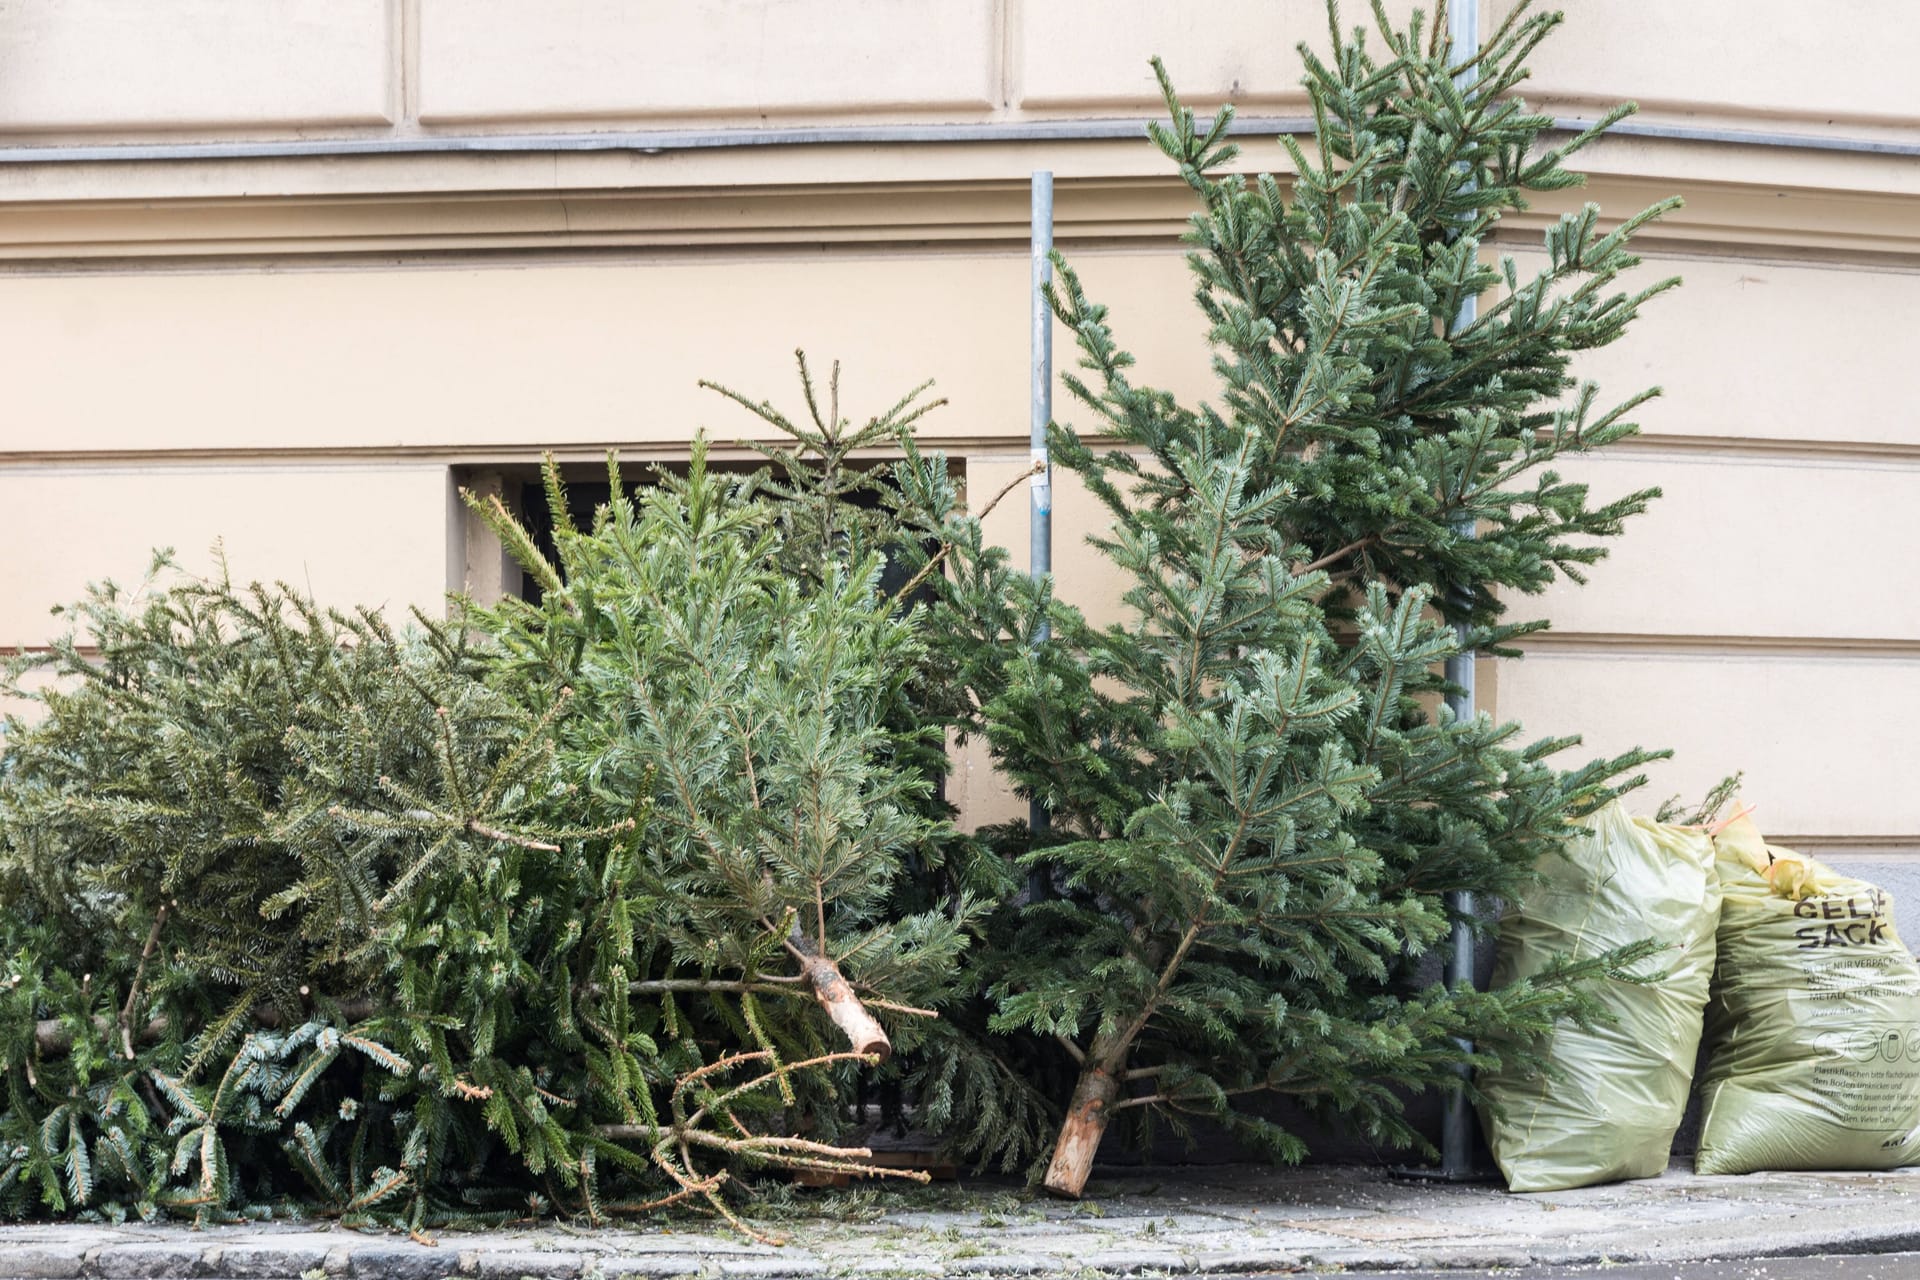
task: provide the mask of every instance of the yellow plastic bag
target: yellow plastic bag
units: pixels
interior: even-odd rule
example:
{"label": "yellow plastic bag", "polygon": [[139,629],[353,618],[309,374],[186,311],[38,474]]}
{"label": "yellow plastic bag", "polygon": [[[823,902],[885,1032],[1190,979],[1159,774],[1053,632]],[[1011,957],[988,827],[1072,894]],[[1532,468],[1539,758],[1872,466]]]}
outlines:
{"label": "yellow plastic bag", "polygon": [[1703,1078],[1704,1124],[1695,1166],[1700,1173],[1741,1173],[1767,1169],[1885,1169],[1920,1162],[1920,967],[1894,930],[1891,898],[1876,886],[1838,874],[1814,860],[1765,843],[1753,822],[1742,816],[1714,837],[1725,902],[1718,935],[1719,965],[1706,1021],[1711,1057]]}
{"label": "yellow plastic bag", "polygon": [[1482,1126],[1492,1153],[1512,1191],[1547,1191],[1660,1174],[1667,1166],[1672,1140],[1687,1105],[1713,965],[1719,898],[1711,841],[1703,831],[1630,817],[1616,801],[1592,815],[1558,855],[1550,855],[1539,869],[1543,878],[1504,917],[1494,987],[1539,973],[1560,956],[1581,960],[1651,937],[1671,945],[1646,965],[1666,976],[1646,985],[1612,984],[1600,994],[1615,1021],[1586,1031],[1567,1023],[1556,1029],[1546,1049],[1553,1075],[1490,1073],[1480,1079]]}

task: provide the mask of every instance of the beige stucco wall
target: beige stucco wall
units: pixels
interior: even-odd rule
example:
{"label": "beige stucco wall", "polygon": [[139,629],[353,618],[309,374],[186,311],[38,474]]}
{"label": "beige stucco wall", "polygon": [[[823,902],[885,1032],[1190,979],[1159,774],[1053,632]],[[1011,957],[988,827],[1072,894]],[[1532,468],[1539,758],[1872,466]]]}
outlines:
{"label": "beige stucco wall", "polygon": [[[1150,145],[1126,138],[1043,141],[993,127],[1142,117],[1157,107],[1146,56],[1160,52],[1197,102],[1233,96],[1248,116],[1299,116],[1295,41],[1325,42],[1318,0],[1214,0],[1185,6],[1076,0],[798,0],[669,4],[410,0],[25,0],[0,7],[0,148],[326,141],[410,145],[450,136],[939,124],[976,127],[973,140],[602,150],[534,144],[501,153],[32,160],[0,165],[0,335],[9,391],[0,421],[0,648],[44,644],[55,624],[45,610],[95,577],[137,578],[154,544],[204,571],[218,537],[240,576],[285,577],[333,600],[435,607],[446,589],[499,576],[449,498],[456,482],[528,466],[544,447],[584,461],[613,446],[637,457],[673,456],[698,427],[732,442],[752,421],[694,384],[699,376],[790,399],[792,347],[843,360],[849,406],[877,408],[928,376],[951,401],[927,426],[987,493],[1026,465],[1026,174],[1043,166],[1059,174],[1058,235],[1151,377],[1190,397],[1207,393],[1206,357],[1175,242],[1189,202]],[[1616,393],[1662,383],[1639,442],[1572,469],[1605,493],[1658,483],[1668,494],[1580,589],[1517,604],[1557,619],[1524,661],[1482,664],[1483,702],[1542,733],[1584,730],[1594,747],[1674,746],[1653,791],[1694,791],[1743,768],[1770,830],[1835,849],[1920,852],[1919,756],[1904,728],[1920,720],[1920,613],[1908,551],[1920,537],[1920,422],[1909,387],[1920,280],[1920,160],[1896,149],[1920,144],[1920,12],[1894,0],[1842,0],[1813,20],[1786,0],[1569,0],[1567,30],[1540,55],[1530,93],[1568,117],[1635,95],[1654,126],[1748,130],[1748,140],[1620,137],[1591,152],[1592,196],[1616,215],[1672,191],[1688,201],[1648,242],[1648,272],[1687,278],[1624,342],[1579,366]],[[1098,515],[1068,483],[1056,506],[1063,595],[1110,611],[1113,578],[1073,546]],[[1016,811],[976,748],[952,788],[976,821]],[[1498,250],[1529,257],[1551,205],[1504,231]],[[991,524],[1024,563],[1025,513],[1011,500]],[[1249,137],[1248,166],[1280,167],[1278,146]]]}
{"label": "beige stucco wall", "polygon": [[4,510],[16,567],[28,567],[0,597],[0,631],[12,644],[43,642],[51,626],[49,610],[73,599],[86,584],[109,580],[127,589],[143,582],[154,550],[169,549],[182,567],[202,575],[218,574],[222,563],[235,582],[280,581],[334,603],[371,605],[403,618],[413,606],[440,616],[451,571],[464,572],[464,544],[450,541],[465,530],[452,517],[447,468],[429,463],[184,463],[164,466],[109,464],[0,469],[0,512]]}
{"label": "beige stucco wall", "polygon": [[0,7],[0,117],[8,131],[97,135],[262,128],[294,131],[392,123],[387,0],[273,0],[159,5],[136,0],[27,0]]}
{"label": "beige stucco wall", "polygon": [[[1208,0],[1181,6],[1122,0],[708,0],[180,0],[162,7],[137,0],[19,0],[0,8],[0,120],[11,132],[41,136],[343,135],[459,124],[518,131],[530,123],[606,127],[876,119],[967,120],[1107,115],[1158,107],[1147,57],[1160,54],[1196,101],[1232,98],[1254,113],[1302,110],[1295,44],[1327,45],[1321,0]],[[1567,0],[1568,31],[1535,59],[1532,96],[1558,109],[1639,99],[1652,118],[1899,131],[1920,125],[1920,87],[1906,71],[1920,52],[1920,32],[1900,0],[1835,0],[1815,15],[1784,0],[1697,0],[1664,6],[1637,0]],[[1483,30],[1491,31],[1516,0],[1481,0]],[[1366,21],[1366,5],[1349,5],[1345,25]],[[1409,0],[1388,0],[1396,19],[1415,7]]]}

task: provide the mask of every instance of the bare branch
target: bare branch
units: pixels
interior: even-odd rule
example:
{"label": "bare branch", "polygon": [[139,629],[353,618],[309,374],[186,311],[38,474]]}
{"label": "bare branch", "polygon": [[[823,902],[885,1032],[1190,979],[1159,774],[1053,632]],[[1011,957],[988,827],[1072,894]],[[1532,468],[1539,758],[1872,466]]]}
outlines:
{"label": "bare branch", "polygon": [[1378,541],[1380,534],[1371,533],[1292,571],[1298,577],[1327,567],[1339,561],[1348,555]]}
{"label": "bare branch", "polygon": [[[940,548],[918,572],[891,597],[889,603],[896,604],[910,596],[945,559],[954,545],[951,541],[944,541]],[[1022,482],[1042,472],[1046,466],[1045,462],[1037,461],[1026,471],[1018,475],[993,496],[982,508],[975,518],[983,519]]]}
{"label": "bare branch", "polygon": [[140,990],[148,965],[158,948],[161,934],[171,909],[171,903],[162,903],[156,912],[151,929],[140,955],[127,997],[118,1017],[123,1054],[128,1061],[133,1061],[136,1056],[133,1045],[132,1020],[138,1001]]}

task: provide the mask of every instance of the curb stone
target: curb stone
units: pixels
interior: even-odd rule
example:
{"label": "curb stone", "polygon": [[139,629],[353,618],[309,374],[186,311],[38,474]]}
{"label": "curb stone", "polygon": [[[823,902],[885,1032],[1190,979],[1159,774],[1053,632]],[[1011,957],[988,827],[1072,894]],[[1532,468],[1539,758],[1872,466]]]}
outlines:
{"label": "curb stone", "polygon": [[314,1270],[324,1270],[329,1251],[316,1247],[257,1245],[239,1245],[216,1250],[209,1250],[205,1258],[210,1267],[229,1280],[282,1280],[289,1276],[297,1277]]}
{"label": "curb stone", "polygon": [[985,1255],[951,1261],[947,1265],[948,1272],[956,1274],[991,1276],[1026,1276],[1050,1272],[1056,1264],[1053,1259],[1031,1254],[1003,1254],[999,1255]]}
{"label": "curb stone", "polygon": [[1312,1249],[1302,1255],[1303,1262],[1310,1267],[1332,1267],[1350,1270],[1405,1270],[1421,1266],[1423,1260],[1420,1256],[1410,1253],[1357,1246]]}
{"label": "curb stone", "polygon": [[647,1280],[667,1280],[674,1277],[699,1275],[702,1265],[699,1259],[684,1255],[622,1255],[609,1257],[596,1257],[591,1265],[591,1270],[582,1274],[602,1276],[607,1280],[623,1280],[627,1277],[643,1277]]}
{"label": "curb stone", "polygon": [[1633,1259],[1611,1257],[1600,1250],[1581,1248],[1535,1250],[1530,1259],[1530,1263],[1547,1266],[1567,1266],[1600,1264],[1610,1262],[1625,1262]]}
{"label": "curb stone", "polygon": [[167,1244],[130,1244],[104,1248],[91,1257],[90,1273],[104,1280],[171,1280],[196,1276],[200,1271],[204,1249]]}
{"label": "curb stone", "polygon": [[[1115,1249],[1089,1252],[1067,1261],[1076,1262],[1079,1269],[1090,1270],[1110,1275],[1129,1275],[1143,1272],[1184,1273],[1195,1269],[1188,1258],[1179,1253],[1166,1250],[1142,1250]],[[1070,1266],[1062,1270],[1075,1269]]]}
{"label": "curb stone", "polygon": [[809,1254],[796,1250],[791,1257],[745,1258],[722,1258],[716,1261],[709,1260],[716,1274],[729,1280],[738,1277],[754,1280],[786,1280],[829,1275],[825,1264]]}
{"label": "curb stone", "polygon": [[[576,1253],[521,1251],[489,1251],[472,1251],[476,1259],[475,1271],[484,1280],[571,1280],[582,1275],[586,1269],[582,1255]],[[461,1275],[473,1274],[464,1265],[467,1254],[462,1254]]]}
{"label": "curb stone", "polygon": [[184,1225],[34,1224],[0,1227],[0,1280],[588,1280],[925,1280],[936,1275],[1031,1280],[1105,1280],[1144,1275],[1216,1276],[1322,1268],[1458,1271],[1471,1268],[1881,1253],[1920,1249],[1913,1206],[1920,1198],[1920,1172],[1861,1175],[1798,1174],[1705,1179],[1678,1171],[1652,1180],[1536,1196],[1511,1196],[1493,1189],[1412,1187],[1359,1168],[1272,1170],[1217,1167],[1109,1182],[1081,1212],[1031,1200],[1009,1209],[1021,1193],[1002,1187],[955,1187],[936,1201],[908,1200],[884,1217],[835,1222],[825,1201],[816,1216],[780,1225],[795,1242],[778,1249],[719,1234],[717,1226],[674,1222],[672,1231],[609,1227],[589,1232],[562,1223],[443,1235],[437,1248],[394,1235],[362,1235],[328,1224],[289,1222],[190,1229]]}
{"label": "curb stone", "polygon": [[371,1242],[358,1248],[277,1247],[252,1243],[202,1248],[130,1243],[85,1250],[0,1249],[0,1280],[309,1280],[317,1274],[378,1280],[444,1280],[452,1276],[485,1280],[605,1280],[707,1277],[713,1280],[826,1280],[839,1277],[914,1280],[950,1275],[978,1277],[1123,1277],[1149,1275],[1225,1275],[1322,1269],[1391,1271],[1494,1269],[1510,1267],[1676,1261],[1696,1257],[1803,1256],[1820,1253],[1876,1254],[1911,1247],[1920,1233],[1904,1225],[1877,1236],[1822,1237],[1800,1232],[1792,1240],[1706,1241],[1693,1250],[1616,1247],[1611,1249],[1446,1245],[1429,1249],[1388,1249],[1360,1244],[1299,1249],[1224,1249],[1185,1254],[1163,1249],[1113,1248],[1074,1254],[994,1254],[951,1259],[928,1253],[901,1254],[834,1266],[802,1250],[775,1256],[703,1258],[693,1253],[569,1253],[528,1249],[445,1250]]}
{"label": "curb stone", "polygon": [[443,1251],[421,1247],[374,1246],[355,1250],[350,1254],[348,1274],[356,1280],[440,1280],[451,1272],[458,1261]]}
{"label": "curb stone", "polygon": [[1492,1269],[1525,1267],[1539,1260],[1533,1254],[1524,1250],[1462,1246],[1440,1250],[1419,1256],[1419,1266],[1434,1269]]}
{"label": "curb stone", "polygon": [[5,1251],[3,1262],[5,1273],[12,1280],[75,1280],[84,1273],[84,1256],[78,1251],[68,1253],[29,1248]]}
{"label": "curb stone", "polygon": [[1194,1270],[1203,1274],[1233,1274],[1263,1272],[1282,1272],[1300,1270],[1307,1264],[1304,1255],[1293,1251],[1253,1250],[1227,1250],[1199,1255]]}
{"label": "curb stone", "polygon": [[870,1260],[856,1263],[845,1271],[834,1274],[861,1277],[938,1277],[946,1273],[947,1263],[943,1258],[923,1254]]}
{"label": "curb stone", "polygon": [[[1520,1250],[1440,1250],[1417,1253],[1355,1246],[1321,1249],[1299,1254],[1249,1252],[1173,1260],[1159,1254],[1119,1254],[1099,1259],[1002,1255],[947,1261],[923,1255],[830,1271],[815,1259],[765,1260],[750,1268],[706,1266],[694,1257],[608,1257],[573,1272],[551,1267],[519,1273],[503,1259],[489,1274],[499,1280],[574,1280],[578,1277],[644,1277],[653,1280],[693,1277],[749,1276],[754,1280],[826,1280],[829,1276],[881,1280],[916,1280],[949,1275],[976,1277],[1118,1277],[1284,1273],[1306,1270],[1443,1271],[1549,1265],[1608,1264],[1674,1260],[1650,1257],[1645,1251]],[[86,1265],[76,1258],[15,1253],[0,1258],[0,1280],[172,1280],[188,1276],[203,1280],[300,1280],[314,1271],[249,1269],[243,1273],[225,1269],[216,1251],[194,1258],[191,1270],[177,1265],[143,1271],[135,1254],[115,1251],[113,1270]],[[421,1267],[413,1260],[399,1270],[380,1269],[393,1255],[373,1251],[355,1258],[354,1275],[436,1280],[464,1274],[456,1267]],[[1753,1250],[1709,1250],[1711,1256],[1726,1260],[1758,1256]],[[1882,1251],[1833,1247],[1819,1252],[1856,1253]],[[1816,1250],[1787,1255],[1762,1248],[1765,1256],[1803,1256]]]}

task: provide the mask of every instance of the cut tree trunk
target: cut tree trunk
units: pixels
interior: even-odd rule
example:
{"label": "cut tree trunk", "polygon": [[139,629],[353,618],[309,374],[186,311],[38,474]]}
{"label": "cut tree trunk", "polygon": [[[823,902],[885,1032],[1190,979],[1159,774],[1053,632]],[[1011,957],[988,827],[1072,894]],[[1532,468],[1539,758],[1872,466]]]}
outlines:
{"label": "cut tree trunk", "polygon": [[856,1053],[872,1056],[883,1062],[891,1056],[891,1042],[884,1029],[859,1000],[851,986],[832,959],[822,954],[813,943],[796,932],[789,940],[789,945],[800,959],[801,972],[828,1016],[847,1038]]}
{"label": "cut tree trunk", "polygon": [[[59,1019],[45,1019],[37,1022],[35,1029],[36,1048],[42,1057],[57,1057],[66,1055],[71,1050],[74,1038],[71,1024]],[[145,1043],[161,1039],[168,1027],[168,1019],[164,1014],[156,1017],[132,1037],[140,1042]],[[116,1024],[103,1015],[96,1015],[92,1020],[96,1032],[105,1042],[110,1040]]]}
{"label": "cut tree trunk", "polygon": [[1056,1195],[1076,1199],[1081,1196],[1119,1094],[1127,1048],[1126,1044],[1107,1042],[1097,1035],[1082,1069],[1044,1179],[1045,1190]]}

